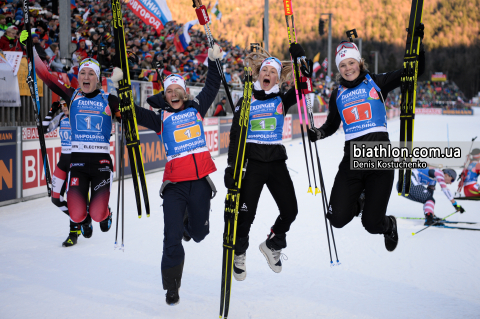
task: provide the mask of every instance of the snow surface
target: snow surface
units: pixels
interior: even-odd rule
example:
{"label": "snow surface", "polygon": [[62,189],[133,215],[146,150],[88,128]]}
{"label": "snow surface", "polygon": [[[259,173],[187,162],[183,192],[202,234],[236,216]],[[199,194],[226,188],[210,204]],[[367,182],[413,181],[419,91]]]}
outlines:
{"label": "snow surface", "polygon": [[[284,252],[288,257],[280,274],[273,273],[257,247],[265,238],[279,211],[267,189],[261,196],[257,216],[250,233],[251,246],[247,253],[247,279],[242,282],[233,281],[230,318],[478,318],[480,313],[479,243],[480,232],[445,229],[429,229],[415,236],[410,235],[424,227],[421,220],[398,220],[399,244],[394,252],[385,251],[383,235],[372,235],[365,231],[358,217],[342,229],[333,229],[341,266],[330,267],[321,199],[305,193],[308,187],[302,147],[298,139],[285,143],[289,157],[288,164],[295,187],[299,205],[299,214],[287,237],[288,245]],[[223,173],[226,166],[226,156],[215,158],[218,171],[211,175],[219,191],[212,203],[211,232],[204,241],[198,244],[192,241],[185,244],[186,258],[179,305],[171,308],[165,304],[165,292],[162,288],[160,266],[163,236],[162,200],[158,197],[163,171],[147,175],[152,215],[138,220],[133,197],[126,200],[125,253],[114,249],[115,223],[109,233],[102,233],[95,222],[92,239],[79,238],[77,246],[69,248],[60,247],[68,233],[68,219],[46,197],[0,208],[0,318],[218,318],[220,295],[224,196]],[[473,136],[480,135],[479,108],[476,116],[417,115],[415,123],[415,140],[446,141],[446,127],[448,122],[450,141],[470,141]],[[344,134],[340,132],[329,138],[318,142],[328,195],[343,152]],[[399,197],[393,189],[387,214],[422,217],[422,205]],[[451,220],[480,221],[479,202],[464,202],[465,214],[451,216]],[[443,217],[455,211],[437,186],[435,213]],[[389,122],[391,140],[398,140],[400,121],[396,119]],[[117,183],[113,183],[110,205],[116,209]],[[126,179],[126,194],[132,194],[132,181]],[[456,182],[449,189],[456,190]]]}

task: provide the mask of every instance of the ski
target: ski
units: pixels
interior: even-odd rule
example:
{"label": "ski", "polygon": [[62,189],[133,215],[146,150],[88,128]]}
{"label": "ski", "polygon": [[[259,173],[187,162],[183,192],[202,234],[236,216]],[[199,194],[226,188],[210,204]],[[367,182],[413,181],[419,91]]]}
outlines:
{"label": "ski", "polygon": [[467,200],[476,201],[480,201],[480,197],[456,197],[453,199],[458,200]]}
{"label": "ski", "polygon": [[120,68],[123,70],[123,79],[119,81],[118,96],[120,103],[120,110],[125,131],[124,131],[126,142],[127,150],[129,157],[137,207],[138,216],[140,219],[142,215],[140,193],[138,179],[139,175],[142,189],[144,203],[147,216],[150,217],[150,211],[147,187],[143,162],[140,142],[135,113],[128,63],[128,57],[126,49],[123,19],[120,0],[111,0],[112,12],[112,26],[114,29],[114,35],[115,49],[119,57]]}
{"label": "ski", "polygon": [[[478,222],[474,222],[458,221],[452,221],[440,219],[434,219],[435,221],[439,221],[443,223],[449,223],[456,224],[460,223],[469,224],[478,224]],[[395,217],[398,219],[419,220],[425,220],[425,218],[419,217]]]}
{"label": "ski", "polygon": [[463,230],[480,231],[480,229],[475,228],[463,227],[452,226],[442,225],[433,225],[434,227],[441,228],[458,229]]}
{"label": "ski", "polygon": [[244,68],[245,71],[243,99],[239,119],[240,133],[234,170],[234,187],[228,190],[225,201],[225,206],[224,215],[225,225],[223,237],[223,252],[222,267],[221,290],[220,313],[220,318],[227,318],[229,310],[233,267],[236,237],[237,219],[240,201],[240,195],[245,155],[246,141],[249,122],[250,105],[252,96],[253,83],[252,68]]}
{"label": "ski", "polygon": [[41,115],[40,113],[41,109],[36,78],[34,57],[33,48],[33,42],[31,32],[29,7],[28,6],[29,1],[24,0],[23,3],[25,27],[28,33],[28,37],[26,41],[26,49],[28,64],[28,71],[27,82],[31,94],[33,109],[34,107],[35,120],[38,133],[44,170],[48,196],[51,197],[51,192],[52,184],[50,168],[46,149],[46,145],[43,127],[41,121]]}
{"label": "ski", "polygon": [[[401,111],[400,120],[400,147],[407,148],[411,151],[413,146],[414,125],[418,67],[418,58],[421,42],[421,37],[423,37],[423,26],[422,22],[423,10],[423,0],[412,0],[411,10],[409,24],[407,32],[406,48],[403,65],[403,72],[401,78],[401,102],[400,107]],[[411,180],[411,169],[399,169],[399,181],[403,188],[399,195],[408,196],[410,190]],[[402,157],[401,160],[411,162],[411,157]]]}

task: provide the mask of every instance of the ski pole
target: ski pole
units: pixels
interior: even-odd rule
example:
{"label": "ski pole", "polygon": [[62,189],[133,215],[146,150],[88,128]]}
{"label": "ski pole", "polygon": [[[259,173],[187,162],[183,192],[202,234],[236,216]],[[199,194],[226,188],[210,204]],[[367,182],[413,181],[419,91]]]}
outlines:
{"label": "ski pole", "polygon": [[455,211],[455,212],[447,216],[442,219],[437,221],[430,225],[429,225],[422,229],[414,233],[412,233],[412,236],[417,234],[430,227],[442,222],[442,221],[451,216],[457,213],[457,211]]}
{"label": "ski pole", "polygon": [[[296,63],[290,54],[292,63],[292,72],[294,76],[294,81],[296,97],[300,124],[301,130],[302,139],[304,150],[305,160],[307,169],[308,179],[309,184],[308,193],[313,193],[311,185],[310,174],[308,162],[308,158],[305,144],[305,135],[303,127],[303,123],[301,107],[300,99],[301,93],[299,89],[299,84],[297,80],[298,77],[296,67],[295,68]],[[293,22],[293,13],[290,1],[284,1],[285,17],[289,42],[290,46],[294,41],[297,42],[293,38],[295,32]],[[290,27],[289,16],[291,16],[292,22],[292,27]],[[312,166],[313,164],[313,155],[312,157]]]}
{"label": "ski pole", "polygon": [[[207,37],[209,44],[210,48],[214,48],[215,41],[212,34],[208,24],[210,20],[206,7],[202,4],[201,0],[193,0],[193,7],[195,9],[199,23],[204,26],[205,33]],[[227,98],[232,110],[234,110],[235,106],[225,77],[221,63],[219,59],[215,59],[215,63],[220,74]]]}
{"label": "ski pole", "polygon": [[[121,135],[120,144],[120,165],[118,182],[118,184],[117,210],[116,229],[115,242],[114,249],[118,248],[118,227],[120,211],[120,205],[121,197],[122,199],[122,204],[123,202],[123,196],[122,198],[121,195],[121,186],[123,183],[123,166],[124,160],[123,162],[124,152],[124,133],[123,120],[121,120],[121,126],[120,137]],[[123,222],[123,217],[122,219],[122,224]]]}

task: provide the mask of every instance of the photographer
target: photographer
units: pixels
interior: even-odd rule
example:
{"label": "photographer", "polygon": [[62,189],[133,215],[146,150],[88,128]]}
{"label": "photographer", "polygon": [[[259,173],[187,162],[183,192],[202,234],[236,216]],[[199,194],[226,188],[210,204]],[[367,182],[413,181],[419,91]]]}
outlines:
{"label": "photographer", "polygon": [[101,69],[102,70],[108,69],[112,66],[111,59],[109,52],[107,50],[107,46],[103,43],[102,42],[99,46],[97,57],[97,61],[99,62]]}

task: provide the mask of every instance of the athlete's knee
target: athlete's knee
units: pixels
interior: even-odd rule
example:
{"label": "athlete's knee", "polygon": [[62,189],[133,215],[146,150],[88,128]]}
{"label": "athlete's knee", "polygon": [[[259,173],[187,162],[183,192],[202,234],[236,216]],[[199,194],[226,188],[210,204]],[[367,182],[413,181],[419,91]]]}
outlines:
{"label": "athlete's knee", "polygon": [[209,233],[209,229],[208,225],[204,226],[200,227],[202,228],[196,229],[195,228],[190,230],[189,234],[193,240],[197,243],[201,242]]}
{"label": "athlete's knee", "polygon": [[336,228],[342,228],[347,224],[348,224],[351,219],[350,220],[342,217],[341,214],[335,214],[330,212],[327,214],[327,218],[329,219],[331,225]]}
{"label": "athlete's knee", "polygon": [[378,234],[383,233],[384,229],[385,215],[380,218],[374,218],[376,219],[370,218],[365,218],[364,214],[362,220],[362,225],[364,226],[365,230],[371,234]]}

